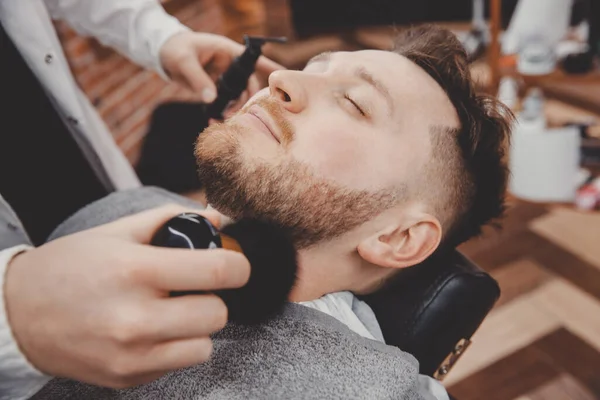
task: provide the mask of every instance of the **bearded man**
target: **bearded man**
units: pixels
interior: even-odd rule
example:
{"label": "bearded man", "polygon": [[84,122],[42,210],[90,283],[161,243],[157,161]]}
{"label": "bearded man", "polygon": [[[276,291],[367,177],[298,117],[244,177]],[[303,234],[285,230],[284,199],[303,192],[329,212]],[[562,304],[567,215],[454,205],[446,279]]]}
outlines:
{"label": "bearded man", "polygon": [[[373,311],[354,295],[369,294],[392,282],[398,271],[421,263],[437,252],[453,248],[481,232],[481,227],[503,215],[507,173],[503,152],[510,133],[511,113],[492,97],[476,94],[464,50],[452,32],[426,25],[403,32],[392,51],[369,50],[318,54],[302,71],[276,71],[270,75],[269,86],[252,97],[242,109],[223,123],[213,124],[200,135],[196,147],[199,176],[205,186],[209,204],[229,218],[254,217],[272,221],[289,231],[299,251],[299,279],[290,297],[290,304],[278,318],[254,328],[230,325],[214,336],[215,349],[212,359],[204,364],[171,373],[150,384],[122,391],[106,390],[74,382],[55,380],[35,399],[60,398],[144,399],[153,398],[235,398],[448,399],[448,395],[439,383],[418,374],[418,362],[410,355],[385,344]],[[103,204],[86,209],[78,218],[94,226],[102,212]],[[129,205],[143,202],[148,208],[151,193],[123,197]],[[113,198],[112,204],[124,206]]]}

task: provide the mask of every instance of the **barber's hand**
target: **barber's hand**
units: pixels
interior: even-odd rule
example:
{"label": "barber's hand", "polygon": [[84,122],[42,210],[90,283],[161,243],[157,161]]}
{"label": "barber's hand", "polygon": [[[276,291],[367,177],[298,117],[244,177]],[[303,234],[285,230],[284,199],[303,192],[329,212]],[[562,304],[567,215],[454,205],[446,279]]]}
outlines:
{"label": "barber's hand", "polygon": [[[167,40],[160,50],[160,56],[163,68],[171,78],[196,92],[200,93],[204,102],[211,103],[216,97],[216,87],[215,83],[218,78],[229,66],[234,58],[244,52],[244,46],[226,37],[214,34],[185,31],[177,34]],[[261,55],[257,62],[256,69],[257,74],[261,75],[266,79],[270,73],[284,67]],[[246,92],[248,98],[252,96],[260,89],[257,78],[254,73],[250,78]]]}
{"label": "barber's hand", "polygon": [[[145,245],[162,224],[180,212],[189,211],[177,206],[167,206],[128,217],[109,224],[61,238],[16,256],[7,271],[5,289],[8,319],[18,344],[29,361],[39,370],[53,376],[66,377],[102,386],[121,388],[151,381],[170,371],[206,361],[212,352],[212,343],[208,335],[226,326],[227,310],[222,300],[214,295],[168,297],[169,291],[210,290],[243,286],[249,278],[250,265],[242,254],[221,249],[193,251]],[[208,212],[201,212],[218,226],[218,217]]]}

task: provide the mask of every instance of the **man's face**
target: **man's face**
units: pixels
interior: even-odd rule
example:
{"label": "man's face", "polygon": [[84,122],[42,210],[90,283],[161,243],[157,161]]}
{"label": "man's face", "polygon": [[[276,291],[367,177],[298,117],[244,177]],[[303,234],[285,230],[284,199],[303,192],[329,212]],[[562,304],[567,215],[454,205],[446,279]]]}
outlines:
{"label": "man's face", "polygon": [[239,112],[224,123],[211,126],[200,135],[196,149],[200,178],[206,187],[208,200],[216,208],[234,218],[245,216],[268,218],[290,229],[302,247],[345,233],[408,197],[420,170],[429,158],[430,140],[430,127],[435,124],[451,124],[456,118],[451,105],[442,89],[422,70],[402,56],[386,51],[367,50],[326,54],[314,58],[303,71],[277,71],[269,77],[269,87],[256,94]]}

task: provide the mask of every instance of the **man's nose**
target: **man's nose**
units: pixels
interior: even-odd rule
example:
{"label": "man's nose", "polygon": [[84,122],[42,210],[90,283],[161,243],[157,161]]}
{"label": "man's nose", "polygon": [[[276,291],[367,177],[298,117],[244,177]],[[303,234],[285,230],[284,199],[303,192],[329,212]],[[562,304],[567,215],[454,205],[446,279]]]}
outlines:
{"label": "man's nose", "polygon": [[269,87],[270,95],[274,97],[287,111],[294,113],[299,113],[306,107],[307,103],[306,82],[302,82],[301,71],[283,70],[279,70],[272,73],[269,77]]}

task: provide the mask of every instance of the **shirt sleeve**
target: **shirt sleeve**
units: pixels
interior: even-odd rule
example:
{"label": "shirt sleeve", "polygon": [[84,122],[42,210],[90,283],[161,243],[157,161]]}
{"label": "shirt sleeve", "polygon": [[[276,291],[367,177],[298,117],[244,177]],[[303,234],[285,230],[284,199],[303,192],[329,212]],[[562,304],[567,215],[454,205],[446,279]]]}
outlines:
{"label": "shirt sleeve", "polygon": [[4,280],[8,264],[17,255],[32,248],[31,246],[25,245],[20,245],[0,251],[0,400],[17,400],[26,399],[30,397],[49,381],[52,378],[44,374],[31,365],[20,350],[12,333],[7,317],[4,290]]}
{"label": "shirt sleeve", "polygon": [[165,42],[175,34],[189,29],[176,18],[167,13],[158,0],[44,0],[52,18],[58,20],[64,20],[79,34],[85,36],[93,36],[104,45],[109,46],[139,65],[155,71],[164,79],[168,79],[160,61],[160,49]]}

